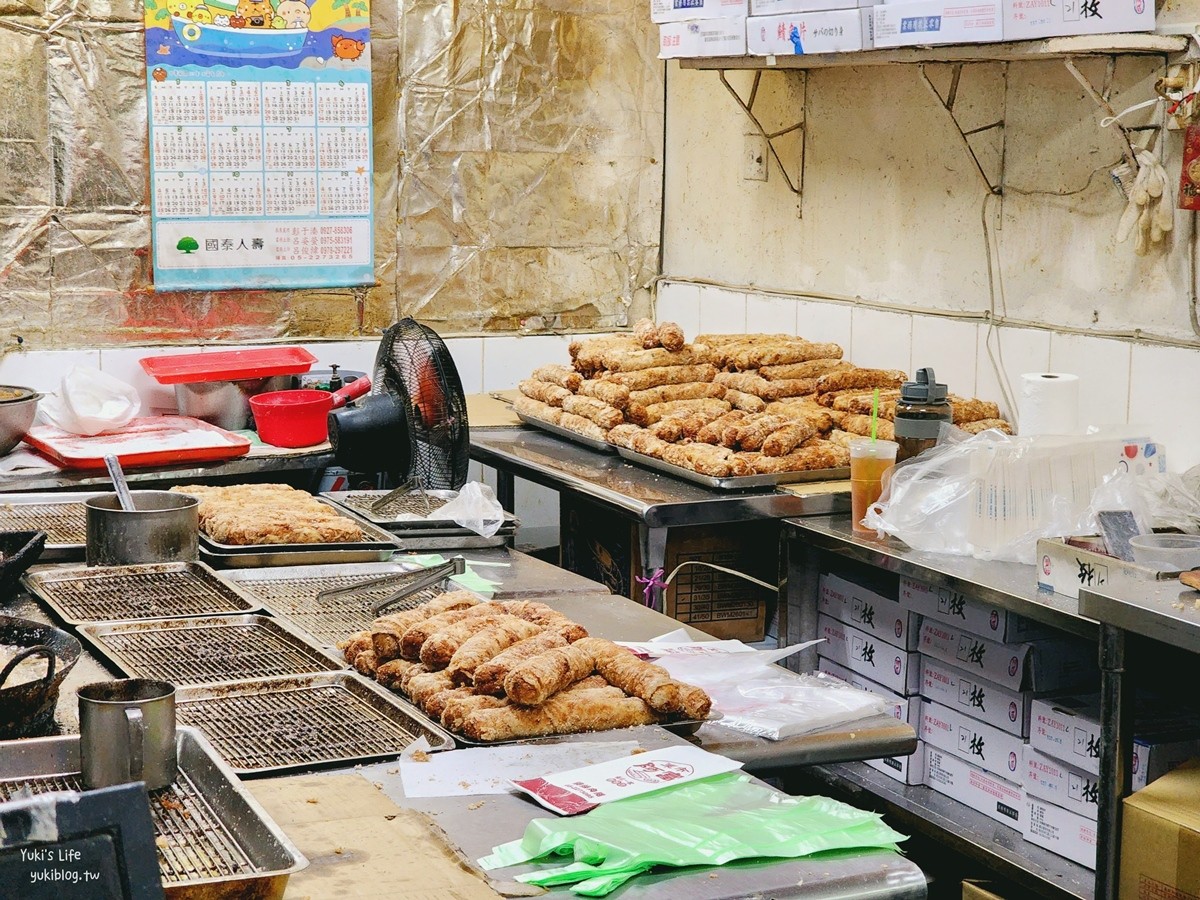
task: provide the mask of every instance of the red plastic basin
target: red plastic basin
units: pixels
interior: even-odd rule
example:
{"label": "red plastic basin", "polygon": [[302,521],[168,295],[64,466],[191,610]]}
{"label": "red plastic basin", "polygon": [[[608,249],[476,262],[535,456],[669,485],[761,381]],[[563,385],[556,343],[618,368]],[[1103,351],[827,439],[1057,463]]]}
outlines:
{"label": "red plastic basin", "polygon": [[260,439],[264,442],[278,447],[295,448],[317,445],[328,439],[328,414],[332,408],[332,396],[329,392],[317,390],[290,390],[265,393],[251,397],[249,401]]}

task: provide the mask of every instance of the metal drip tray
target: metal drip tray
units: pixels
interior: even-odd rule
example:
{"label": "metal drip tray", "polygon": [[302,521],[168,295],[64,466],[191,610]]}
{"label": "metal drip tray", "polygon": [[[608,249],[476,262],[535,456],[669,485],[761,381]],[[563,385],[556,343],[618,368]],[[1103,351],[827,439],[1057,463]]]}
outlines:
{"label": "metal drip tray", "polygon": [[260,615],[155,620],[80,626],[79,631],[100,653],[128,675],[165,680],[177,684],[197,684],[337,670],[345,667],[291,631],[282,622]]}
{"label": "metal drip tray", "polygon": [[[200,733],[190,728],[177,729],[179,773],[171,787],[150,792],[150,810],[155,829],[159,868],[166,895],[171,900],[213,900],[227,898],[282,896],[288,875],[305,867],[307,861],[241,785]],[[79,777],[79,738],[75,735],[0,743],[0,801],[46,792],[83,790]]]}
{"label": "metal drip tray", "polygon": [[434,750],[452,749],[452,738],[422,714],[373,683],[347,672],[340,672],[179,688],[176,696],[178,721],[202,729],[235,772],[249,776],[395,757],[418,738],[425,737]]}
{"label": "metal drip tray", "polygon": [[[408,527],[457,527],[453,521],[447,519],[431,518],[432,514],[456,497],[457,491],[446,490],[412,491],[393,498],[379,509],[373,509],[372,505],[391,492],[384,490],[368,490],[370,491],[324,492],[323,496],[379,525],[402,524]],[[400,519],[403,514],[421,517],[413,520]]]}
{"label": "metal drip tray", "polygon": [[[290,621],[321,645],[332,646],[355,632],[368,629],[376,617],[371,610],[371,603],[389,597],[396,588],[385,586],[365,590],[361,593],[319,601],[315,599],[321,591],[349,586],[393,573],[402,574],[407,568],[394,564],[359,564],[357,565],[284,567],[268,569],[250,569],[223,573],[222,577],[239,587],[242,592],[254,597],[276,614]],[[432,587],[417,592],[387,610],[391,612],[412,608],[447,591],[449,587]]]}
{"label": "metal drip tray", "polygon": [[257,609],[259,604],[244,595],[235,587],[222,581],[211,568],[200,562],[180,562],[129,566],[57,568],[32,571],[23,578],[31,592],[44,601],[66,622],[77,625],[92,622],[151,619],[247,612]]}
{"label": "metal drip tray", "polygon": [[84,501],[99,494],[95,492],[67,493],[0,494],[0,531],[46,531],[47,541],[40,559],[47,562],[56,561],[81,560],[84,556],[86,545],[86,512]]}

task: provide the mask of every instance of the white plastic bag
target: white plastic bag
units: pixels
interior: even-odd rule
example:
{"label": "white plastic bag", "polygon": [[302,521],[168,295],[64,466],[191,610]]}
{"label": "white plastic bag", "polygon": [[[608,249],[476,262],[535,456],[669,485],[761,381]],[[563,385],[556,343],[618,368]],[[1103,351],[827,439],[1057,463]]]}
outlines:
{"label": "white plastic bag", "polygon": [[38,412],[52,425],[71,433],[90,436],[122,427],[138,415],[142,402],[134,387],[101,371],[89,367],[77,366],[72,368],[62,380],[59,390],[43,398]]}
{"label": "white plastic bag", "polygon": [[504,521],[504,511],[490,487],[479,482],[468,482],[460,491],[457,497],[446,504],[437,511],[438,518],[448,518],[459,525],[485,537],[491,537],[499,530]]}
{"label": "white plastic bag", "polygon": [[796,674],[773,663],[810,645],[804,644],[771,651],[757,651],[752,653],[673,655],[660,658],[655,662],[668,670],[672,677],[703,687],[712,698],[714,708],[722,714],[720,724],[751,735],[778,740],[848,723],[889,711],[883,698],[830,678]]}

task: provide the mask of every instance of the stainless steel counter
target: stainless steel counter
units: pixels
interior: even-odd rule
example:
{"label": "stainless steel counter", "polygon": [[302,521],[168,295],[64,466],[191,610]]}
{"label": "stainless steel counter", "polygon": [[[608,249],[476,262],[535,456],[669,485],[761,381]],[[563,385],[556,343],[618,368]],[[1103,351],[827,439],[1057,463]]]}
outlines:
{"label": "stainless steel counter", "polygon": [[1082,613],[1114,627],[1196,653],[1200,652],[1200,593],[1176,581],[1146,582],[1135,594],[1127,591],[1117,592],[1107,586],[1081,591],[1079,605]]}
{"label": "stainless steel counter", "polygon": [[800,492],[780,491],[729,492],[712,490],[626,462],[615,455],[596,452],[534,428],[477,428],[471,431],[471,458],[498,470],[555,489],[581,494],[628,515],[652,528],[737,522],[756,519],[814,515],[848,508],[848,494],[822,492],[803,493],[804,485],[793,485]]}
{"label": "stainless steel counter", "polygon": [[[134,468],[126,470],[126,479],[139,489],[186,483],[198,480],[224,482],[269,474],[294,483],[314,481],[319,478],[322,470],[333,464],[333,453],[328,450],[300,450],[249,455],[228,461],[177,466]],[[85,489],[110,486],[111,481],[106,472],[102,470],[66,470],[18,475],[0,476],[0,492],[22,492]]]}
{"label": "stainless steel counter", "polygon": [[[611,895],[616,900],[729,900],[749,897],[806,900],[916,900],[926,897],[926,881],[918,866],[893,851],[868,851],[854,854],[830,854],[809,859],[742,862],[716,868],[664,869],[637,877]],[[497,845],[520,838],[529,821],[549,815],[543,808],[514,794],[441,798],[406,798],[396,767],[385,764],[361,769],[361,775],[376,783],[396,804],[426,812],[468,859],[474,860],[489,853]],[[639,728],[599,735],[582,735],[579,740],[637,740],[640,746],[652,749],[679,741],[661,729]],[[510,888],[528,894],[530,887],[504,880],[534,868],[527,865],[488,872],[501,889]]]}

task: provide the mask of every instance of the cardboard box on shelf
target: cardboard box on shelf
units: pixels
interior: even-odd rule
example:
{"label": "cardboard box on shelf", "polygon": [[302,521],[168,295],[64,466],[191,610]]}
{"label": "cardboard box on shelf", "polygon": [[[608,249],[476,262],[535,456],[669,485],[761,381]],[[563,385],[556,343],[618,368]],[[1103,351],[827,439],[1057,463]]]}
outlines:
{"label": "cardboard box on shelf", "polygon": [[[614,594],[642,601],[642,586],[635,579],[643,574],[637,527],[630,520],[593,503],[564,495],[560,503],[561,560],[564,568],[605,584]],[[665,592],[664,613],[719,638],[752,642],[764,639],[767,606],[777,601],[777,594],[739,578],[701,566],[688,566],[681,569]],[[668,573],[682,562],[692,560],[711,563],[742,572],[771,584],[779,581],[779,522],[757,521],[732,528],[725,526],[690,526],[670,529],[665,556],[665,569]]]}
{"label": "cardboard box on shelf", "polygon": [[1098,536],[1080,536],[1072,538],[1039,539],[1037,543],[1037,580],[1039,588],[1070,597],[1077,598],[1081,589],[1107,588],[1119,590],[1123,588],[1135,589],[1158,580],[1175,580],[1178,573],[1164,572],[1154,568],[1124,561],[1095,550],[1067,543],[1069,541],[1101,547],[1103,539]]}
{"label": "cardboard box on shelf", "polygon": [[814,54],[855,51],[864,49],[863,13],[870,12],[856,8],[816,12],[803,12],[751,17],[747,20],[747,50],[750,55],[761,56],[809,55]]}
{"label": "cardboard box on shelf", "polygon": [[1099,777],[1034,749],[1030,744],[1024,747],[1023,774],[1022,782],[1028,794],[1095,821],[1098,815]]}
{"label": "cardboard box on shelf", "polygon": [[1200,895],[1200,808],[1195,800],[1200,794],[1200,765],[1194,759],[1123,800],[1119,892],[1119,900],[1137,900],[1148,897],[1188,898]]}
{"label": "cardboard box on shelf", "polygon": [[921,616],[904,608],[897,599],[886,597],[869,589],[831,573],[820,575],[818,595],[818,610],[863,631],[870,633],[900,649],[910,651],[918,649]]}
{"label": "cardboard box on shelf", "polygon": [[959,43],[983,43],[1003,40],[1002,11],[998,0],[982,0],[976,3],[960,3],[953,0],[916,0],[912,2],[892,3],[873,6],[874,47],[881,48]]}
{"label": "cardboard box on shelf", "polygon": [[988,889],[993,886],[991,882],[981,882],[964,880],[962,883],[962,900],[1006,900],[1006,898]]}
{"label": "cardboard box on shelf", "polygon": [[926,698],[968,714],[1008,733],[1021,737],[1029,736],[1032,691],[1014,691],[984,679],[930,656],[922,656],[921,695]]}
{"label": "cardboard box on shelf", "polygon": [[955,755],[966,761],[1006,780],[1020,783],[1024,743],[1020,736],[1009,734],[951,708],[929,701],[921,703],[921,723],[918,736],[928,744]]}
{"label": "cardboard box on shelf", "polygon": [[[1102,740],[1099,695],[1035,698],[1031,708],[1030,746],[1035,750],[1072,765],[1092,775],[1099,775],[1099,756]],[[1191,757],[1200,753],[1200,731],[1194,724],[1194,716],[1186,711],[1170,712],[1151,707],[1137,720],[1133,751],[1132,778],[1134,791],[1145,787]]]}
{"label": "cardboard box on shelf", "polygon": [[1026,642],[1055,636],[1057,632],[1050,627],[998,607],[967,596],[961,592],[909,578],[901,578],[899,585],[899,603],[916,613],[958,626],[967,631],[1003,643]]}
{"label": "cardboard box on shelf", "polygon": [[926,785],[935,791],[951,798],[1011,828],[1021,830],[1028,814],[1025,794],[1021,786],[994,775],[934,746],[926,744]]}
{"label": "cardboard box on shelf", "polygon": [[817,646],[818,654],[844,666],[896,693],[907,696],[919,693],[920,668],[919,654],[900,650],[866,633],[821,613],[818,617],[817,636],[825,641]]}
{"label": "cardboard box on shelf", "polygon": [[1155,3],[1144,0],[1003,0],[1004,14],[1004,40],[1011,41],[1038,39],[1047,37],[1132,32],[1149,32],[1155,30]]}
{"label": "cardboard box on shelf", "polygon": [[1028,812],[1022,831],[1025,840],[1090,869],[1096,869],[1097,826],[1095,821],[1077,813],[1056,806],[1036,797],[1027,797]]}
{"label": "cardboard box on shelf", "polygon": [[869,766],[899,782],[908,785],[924,785],[925,775],[926,751],[924,742],[918,741],[914,753],[909,756],[874,759],[863,761]]}
{"label": "cardboard box on shelf", "polygon": [[749,13],[748,0],[650,0],[651,21],[657,24],[690,20],[699,20],[713,18],[745,18]]}
{"label": "cardboard box on shelf", "polygon": [[905,697],[825,657],[818,657],[818,671],[830,675],[855,687],[878,695],[888,700],[891,705],[890,712],[897,719],[919,729],[920,722],[921,696]]}
{"label": "cardboard box on shelf", "polygon": [[1028,690],[1044,691],[1067,690],[1082,684],[1096,683],[1098,679],[1094,645],[1076,639],[1064,638],[1017,644],[1002,644],[961,629],[956,626],[925,618],[921,631],[921,652],[1015,691]]}
{"label": "cardboard box on shelf", "polygon": [[660,40],[659,59],[741,56],[746,54],[746,17],[732,18],[717,18],[663,23],[658,26]]}

